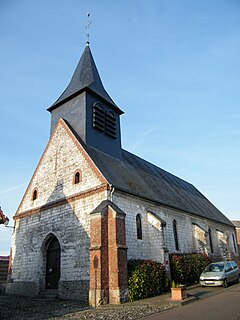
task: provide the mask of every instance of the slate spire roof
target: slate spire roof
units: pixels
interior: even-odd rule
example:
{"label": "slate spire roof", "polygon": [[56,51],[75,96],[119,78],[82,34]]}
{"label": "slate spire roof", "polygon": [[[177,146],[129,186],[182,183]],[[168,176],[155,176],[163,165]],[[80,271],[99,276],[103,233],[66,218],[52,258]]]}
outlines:
{"label": "slate spire roof", "polygon": [[83,91],[87,90],[91,91],[99,96],[112,105],[116,109],[118,110],[119,114],[123,113],[117,106],[105,90],[100,77],[95,63],[88,43],[87,41],[85,49],[74,72],[69,84],[65,90],[55,103],[47,111],[51,111],[60,105],[69,100]]}

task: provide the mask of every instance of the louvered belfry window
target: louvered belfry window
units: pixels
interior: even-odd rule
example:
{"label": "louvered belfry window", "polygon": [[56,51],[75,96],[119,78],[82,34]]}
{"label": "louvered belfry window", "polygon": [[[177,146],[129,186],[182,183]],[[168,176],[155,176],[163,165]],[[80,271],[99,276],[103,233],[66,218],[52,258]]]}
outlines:
{"label": "louvered belfry window", "polygon": [[105,131],[105,113],[101,104],[97,103],[96,102],[93,106],[93,127],[94,127],[99,130],[103,132]]}
{"label": "louvered belfry window", "polygon": [[93,108],[93,127],[95,128],[114,139],[116,138],[116,118],[112,111],[105,111],[100,103],[94,103]]}
{"label": "louvered belfry window", "polygon": [[116,138],[116,119],[114,115],[111,111],[109,111],[106,113],[105,120],[105,133],[113,138]]}

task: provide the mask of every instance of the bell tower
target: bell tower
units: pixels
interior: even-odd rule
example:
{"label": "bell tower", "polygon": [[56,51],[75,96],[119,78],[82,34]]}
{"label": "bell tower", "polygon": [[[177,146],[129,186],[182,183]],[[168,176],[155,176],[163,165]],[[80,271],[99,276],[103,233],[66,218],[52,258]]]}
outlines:
{"label": "bell tower", "polygon": [[121,159],[122,155],[121,142],[120,117],[123,112],[114,102],[110,97],[104,88],[92,55],[88,40],[85,49],[81,57],[68,86],[62,94],[52,106],[48,110],[51,114],[51,133],[52,133],[59,119],[62,118],[69,123],[72,128],[78,135],[86,145],[93,147],[113,156]]}

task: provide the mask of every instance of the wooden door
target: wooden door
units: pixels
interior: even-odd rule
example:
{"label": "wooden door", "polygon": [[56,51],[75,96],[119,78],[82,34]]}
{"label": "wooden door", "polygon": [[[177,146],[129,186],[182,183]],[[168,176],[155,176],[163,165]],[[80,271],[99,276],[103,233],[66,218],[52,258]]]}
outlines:
{"label": "wooden door", "polygon": [[60,246],[58,240],[54,237],[50,239],[50,240],[47,247],[47,251],[46,270],[46,289],[57,289],[58,287],[58,282],[60,278]]}

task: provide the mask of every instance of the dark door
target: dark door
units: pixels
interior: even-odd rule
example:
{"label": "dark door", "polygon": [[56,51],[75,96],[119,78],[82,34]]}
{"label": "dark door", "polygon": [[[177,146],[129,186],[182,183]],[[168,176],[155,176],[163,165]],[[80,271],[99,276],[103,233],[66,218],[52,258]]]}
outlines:
{"label": "dark door", "polygon": [[53,237],[53,239],[52,237],[47,245],[47,251],[46,272],[46,288],[49,289],[57,289],[58,287],[58,282],[60,278],[60,246],[58,241],[57,238]]}

